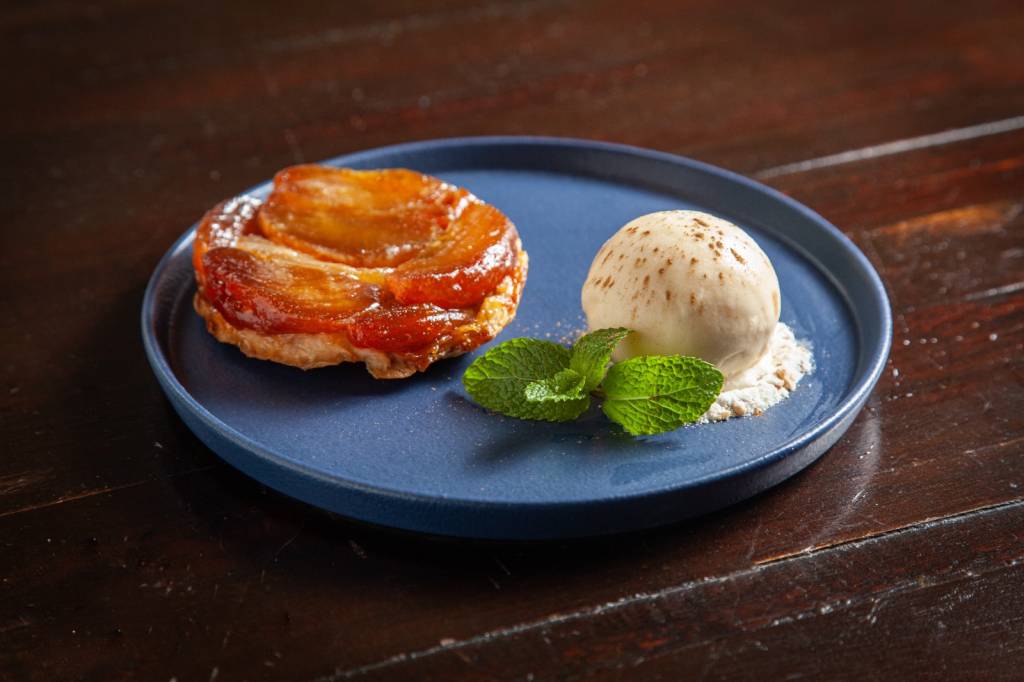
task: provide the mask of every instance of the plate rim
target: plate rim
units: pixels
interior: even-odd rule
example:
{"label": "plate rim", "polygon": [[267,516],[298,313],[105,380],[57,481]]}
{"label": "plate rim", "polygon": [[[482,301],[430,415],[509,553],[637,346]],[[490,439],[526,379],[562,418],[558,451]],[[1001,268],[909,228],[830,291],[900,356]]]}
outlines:
{"label": "plate rim", "polygon": [[[892,348],[892,309],[883,281],[869,260],[850,238],[817,212],[777,190],[746,176],[711,164],[672,153],[624,144],[581,138],[516,135],[510,136],[472,136],[430,139],[369,148],[313,162],[328,165],[350,164],[380,155],[434,152],[469,146],[518,146],[526,144],[591,151],[597,150],[630,155],[682,166],[732,182],[768,196],[805,216],[843,244],[866,279],[878,310],[880,346],[868,350],[868,367],[856,373],[849,389],[835,410],[808,429],[754,459],[686,481],[630,493],[572,500],[528,501],[502,501],[432,495],[378,486],[322,472],[310,465],[287,458],[233,428],[214,415],[182,385],[160,345],[156,324],[158,315],[157,289],[180,252],[191,244],[198,221],[189,227],[164,253],[147,282],[141,308],[141,330],[145,354],[159,383],[177,410],[185,408],[204,425],[237,448],[251,453],[269,464],[303,478],[311,478],[330,486],[340,486],[379,498],[405,502],[428,503],[475,510],[513,508],[524,511],[558,508],[585,508],[606,503],[639,501],[723,482],[764,469],[814,444],[860,411],[883,372]],[[866,324],[848,298],[846,288],[837,286],[832,274],[811,255],[800,249],[838,290],[858,326]],[[256,193],[269,184],[272,178],[241,191],[238,195]],[[364,518],[370,522],[416,530],[421,528]],[[468,533],[431,530],[435,533],[464,536]],[[798,471],[817,459],[817,455],[796,470]],[[221,458],[225,455],[203,442]],[[277,489],[272,483],[260,482]]]}

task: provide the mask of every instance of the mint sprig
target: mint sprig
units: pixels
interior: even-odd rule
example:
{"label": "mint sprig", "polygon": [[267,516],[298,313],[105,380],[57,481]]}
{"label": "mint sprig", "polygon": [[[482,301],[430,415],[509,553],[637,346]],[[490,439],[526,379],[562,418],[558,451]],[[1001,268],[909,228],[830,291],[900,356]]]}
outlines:
{"label": "mint sprig", "polygon": [[517,418],[558,422],[574,420],[589,408],[591,392],[598,391],[604,394],[603,410],[607,417],[633,435],[648,435],[669,431],[696,420],[707,411],[721,391],[724,376],[712,365],[697,358],[674,355],[637,357],[608,367],[615,345],[631,332],[626,328],[600,329],[584,335],[570,349],[553,342],[527,338],[516,338],[499,344],[475,360],[464,372],[463,383],[470,396],[485,408]]}
{"label": "mint sprig", "polygon": [[676,355],[635,357],[612,366],[602,384],[605,397],[602,407],[605,414],[613,421],[620,424],[632,435],[647,435],[672,430],[700,418],[720,394],[723,383],[723,374],[713,365],[697,358]]}
{"label": "mint sprig", "polygon": [[578,400],[585,396],[585,378],[573,369],[569,368],[561,370],[551,377],[546,379],[530,382],[525,388],[524,394],[526,399],[531,402],[563,402],[569,400]]}
{"label": "mint sprig", "polygon": [[569,349],[553,342],[527,338],[516,338],[499,344],[475,360],[464,372],[463,384],[470,396],[484,407],[511,417],[558,422],[574,420],[589,408],[589,395],[581,393],[581,397],[560,401],[527,400],[525,393],[528,385],[551,379],[561,371],[569,368],[571,355]]}
{"label": "mint sprig", "polygon": [[570,367],[585,378],[585,390],[591,391],[597,388],[601,383],[605,376],[612,353],[616,345],[630,333],[630,329],[622,328],[609,328],[594,331],[581,337],[572,347],[570,362]]}

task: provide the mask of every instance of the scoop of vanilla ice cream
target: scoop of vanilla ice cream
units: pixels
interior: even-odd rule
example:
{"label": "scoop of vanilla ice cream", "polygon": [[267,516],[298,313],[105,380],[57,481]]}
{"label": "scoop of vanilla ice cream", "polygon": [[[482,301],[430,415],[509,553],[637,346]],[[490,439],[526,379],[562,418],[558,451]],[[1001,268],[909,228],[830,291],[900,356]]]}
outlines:
{"label": "scoop of vanilla ice cream", "polygon": [[768,257],[743,230],[729,222],[701,212],[677,210],[646,214],[626,224],[601,247],[594,260],[582,290],[582,304],[590,330],[623,326],[635,331],[619,344],[614,355],[616,362],[634,356],[679,354],[699,357],[716,365],[728,379],[754,366],[766,353],[781,311],[778,280]]}

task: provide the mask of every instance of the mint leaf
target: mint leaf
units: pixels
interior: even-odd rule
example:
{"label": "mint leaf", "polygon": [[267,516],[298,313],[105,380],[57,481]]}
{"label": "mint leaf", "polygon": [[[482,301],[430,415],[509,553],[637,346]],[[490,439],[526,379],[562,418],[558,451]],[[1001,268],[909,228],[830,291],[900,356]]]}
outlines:
{"label": "mint leaf", "polygon": [[576,418],[589,407],[589,395],[583,394],[580,398],[561,401],[527,401],[525,392],[528,385],[554,378],[559,373],[569,368],[570,350],[556,343],[528,338],[515,338],[497,345],[475,360],[463,373],[463,385],[471,397],[483,407],[512,417],[551,421],[568,421]]}
{"label": "mint leaf", "polygon": [[633,358],[612,366],[603,382],[602,387],[606,396],[602,408],[608,418],[621,425],[632,435],[648,435],[672,430],[697,419],[704,414],[720,393],[724,377],[716,367],[700,359],[681,356],[643,356]]}
{"label": "mint leaf", "polygon": [[532,382],[526,386],[524,392],[526,400],[533,402],[562,402],[570,400],[578,400],[585,396],[584,385],[584,377],[572,369],[563,369],[550,378]]}
{"label": "mint leaf", "polygon": [[585,378],[585,390],[589,392],[597,387],[604,378],[613,351],[616,345],[630,333],[630,329],[622,328],[609,328],[595,331],[585,335],[576,341],[572,349],[570,367]]}

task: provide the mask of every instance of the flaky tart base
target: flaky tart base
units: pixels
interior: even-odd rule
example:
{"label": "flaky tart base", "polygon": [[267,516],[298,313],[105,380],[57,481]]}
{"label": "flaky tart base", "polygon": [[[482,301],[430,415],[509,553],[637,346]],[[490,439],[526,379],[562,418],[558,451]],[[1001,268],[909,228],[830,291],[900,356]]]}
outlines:
{"label": "flaky tart base", "polygon": [[528,256],[517,240],[517,269],[502,281],[477,307],[477,313],[472,321],[457,328],[454,333],[441,336],[430,346],[415,352],[393,353],[353,346],[345,333],[289,333],[271,334],[235,327],[198,291],[193,298],[193,308],[205,320],[207,330],[221,342],[236,345],[246,356],[277,362],[307,370],[347,362],[363,362],[372,376],[379,379],[400,379],[424,370],[435,361],[464,354],[494,338],[515,316],[527,274]]}

